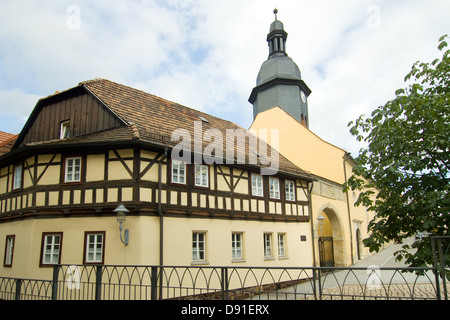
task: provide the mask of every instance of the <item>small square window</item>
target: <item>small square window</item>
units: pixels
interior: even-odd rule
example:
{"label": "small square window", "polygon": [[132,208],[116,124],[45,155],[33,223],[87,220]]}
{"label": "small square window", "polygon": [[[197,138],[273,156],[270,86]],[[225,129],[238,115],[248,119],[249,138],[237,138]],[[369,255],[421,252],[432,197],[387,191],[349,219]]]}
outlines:
{"label": "small square window", "polygon": [[13,187],[13,191],[14,190],[22,188],[23,166],[22,168],[22,165],[18,165],[14,167]]}
{"label": "small square window", "polygon": [[5,250],[4,261],[4,267],[12,267],[13,257],[14,248],[15,240],[15,235],[10,235],[6,236]]}
{"label": "small square window", "polygon": [[62,233],[43,233],[42,245],[41,250],[41,266],[59,264],[61,259],[62,239]]}
{"label": "small square window", "polygon": [[295,195],[295,183],[292,181],[286,181],[285,185],[285,189],[286,199],[288,201],[294,201],[296,200]]}
{"label": "small square window", "polygon": [[65,177],[64,182],[66,183],[81,182],[81,172],[82,158],[80,157],[67,157],[65,161]]}
{"label": "small square window", "polygon": [[186,184],[186,163],[185,163],[181,161],[172,159],[172,183],[182,184]]}
{"label": "small square window", "polygon": [[269,180],[269,192],[270,198],[275,199],[280,199],[280,193],[279,180],[278,178],[270,177]]}
{"label": "small square window", "polygon": [[286,234],[284,233],[278,233],[278,257],[281,258],[285,258],[287,257],[286,246]]}
{"label": "small square window", "polygon": [[71,126],[70,125],[70,121],[63,121],[65,122],[61,122],[60,131],[60,139],[70,138],[70,130]]}
{"label": "small square window", "polygon": [[262,176],[258,174],[252,174],[252,195],[255,196],[262,197],[263,195],[263,183]]}
{"label": "small square window", "polygon": [[192,243],[192,261],[195,262],[205,262],[206,260],[206,233],[204,232],[193,232]]}
{"label": "small square window", "polygon": [[196,164],[195,167],[195,186],[200,187],[208,188],[209,184],[208,166],[204,165],[200,165]]}
{"label": "small square window", "polygon": [[84,264],[104,264],[104,252],[105,232],[85,232],[85,249]]}
{"label": "small square window", "polygon": [[267,259],[271,259],[273,258],[272,245],[272,233],[264,233],[264,239],[263,237],[264,243],[264,258]]}
{"label": "small square window", "polygon": [[243,233],[234,233],[233,231],[232,236],[232,260],[240,260],[244,259],[243,252]]}

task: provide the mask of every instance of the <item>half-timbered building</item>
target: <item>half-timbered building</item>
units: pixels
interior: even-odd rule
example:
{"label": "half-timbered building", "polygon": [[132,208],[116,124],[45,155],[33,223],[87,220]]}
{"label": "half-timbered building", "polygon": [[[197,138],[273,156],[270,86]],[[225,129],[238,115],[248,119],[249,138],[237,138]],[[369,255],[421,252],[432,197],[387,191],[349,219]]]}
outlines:
{"label": "half-timbered building", "polygon": [[[311,266],[313,258],[310,207],[311,176],[273,150],[259,149],[263,142],[236,124],[158,97],[142,91],[104,79],[94,79],[39,100],[20,134],[8,152],[0,156],[0,248],[4,250],[3,263],[0,267],[3,276],[42,277],[43,273],[50,274],[53,264],[216,265],[285,266]],[[122,203],[128,211],[125,222],[118,224],[115,209]],[[229,143],[235,133],[244,134],[247,144],[238,144],[239,134]],[[278,161],[269,174],[262,173],[272,165],[268,160]],[[129,230],[125,240],[122,227]],[[173,152],[183,145],[181,152]]]}

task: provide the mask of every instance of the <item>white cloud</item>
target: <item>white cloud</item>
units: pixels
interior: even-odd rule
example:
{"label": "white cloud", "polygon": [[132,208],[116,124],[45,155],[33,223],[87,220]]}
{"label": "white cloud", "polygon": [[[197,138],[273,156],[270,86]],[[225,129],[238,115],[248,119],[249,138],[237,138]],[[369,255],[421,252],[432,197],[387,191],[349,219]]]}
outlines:
{"label": "white cloud", "polygon": [[[20,117],[30,112],[39,97],[72,87],[81,81],[101,77],[139,88],[162,97],[235,122],[248,128],[252,121],[252,107],[247,100],[254,85],[258,71],[268,54],[266,38],[273,15],[274,2],[267,0],[226,1],[194,0],[116,1],[96,0],[32,1],[2,1],[0,8],[0,117],[13,110],[12,105],[21,110]],[[374,108],[392,98],[395,90],[403,85],[403,78],[416,60],[431,61],[437,56],[437,39],[449,30],[448,15],[450,4],[447,0],[403,0],[389,1],[383,0],[305,1],[277,0],[278,16],[288,33],[287,51],[301,69],[303,79],[313,91],[309,101],[311,129],[324,139],[355,153],[359,147],[348,132],[347,123],[362,114],[369,114]],[[72,5],[79,8],[79,28],[68,28],[68,19],[78,18],[76,11],[66,11]],[[0,119],[0,131],[4,124]]]}

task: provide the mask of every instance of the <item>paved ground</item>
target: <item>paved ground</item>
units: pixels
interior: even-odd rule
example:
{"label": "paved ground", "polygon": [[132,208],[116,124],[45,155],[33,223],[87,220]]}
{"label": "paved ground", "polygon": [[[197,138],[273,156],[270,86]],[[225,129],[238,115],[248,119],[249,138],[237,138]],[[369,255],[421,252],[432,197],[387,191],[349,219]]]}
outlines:
{"label": "paved ground", "polygon": [[[436,299],[435,275],[430,271],[422,277],[410,272],[405,273],[397,270],[389,270],[389,268],[408,267],[402,262],[397,262],[392,254],[401,248],[401,245],[391,245],[378,253],[366,259],[359,262],[352,266],[359,269],[336,271],[338,272],[321,274],[321,285],[323,289],[322,299],[386,299],[387,296],[393,299]],[[281,290],[276,294],[265,294],[260,296],[261,299],[314,299],[313,281],[311,281],[303,284]],[[450,283],[447,282],[447,292],[450,293]],[[409,239],[407,242],[412,243],[413,239]],[[315,285],[319,286],[317,280]]]}

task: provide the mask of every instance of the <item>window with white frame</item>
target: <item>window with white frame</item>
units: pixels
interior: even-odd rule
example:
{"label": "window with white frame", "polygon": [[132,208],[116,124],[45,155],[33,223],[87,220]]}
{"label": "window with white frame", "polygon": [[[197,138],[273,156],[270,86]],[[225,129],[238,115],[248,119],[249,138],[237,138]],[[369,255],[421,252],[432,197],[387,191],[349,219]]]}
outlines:
{"label": "window with white frame", "polygon": [[280,199],[280,194],[279,179],[275,177],[269,177],[269,194],[270,198],[275,199]]}
{"label": "window with white frame", "polygon": [[183,162],[178,160],[172,159],[172,183],[185,184],[186,184],[186,163]]}
{"label": "window with white frame", "polygon": [[242,260],[243,258],[243,233],[232,233],[232,260]]}
{"label": "window with white frame", "polygon": [[287,256],[286,251],[286,234],[284,233],[278,233],[278,257],[281,258],[279,257],[283,258]]}
{"label": "window with white frame", "polygon": [[193,262],[205,262],[206,260],[206,233],[204,232],[193,232],[192,243],[192,258]]}
{"label": "window with white frame", "polygon": [[208,188],[209,186],[208,167],[209,166],[204,165],[200,165],[196,164],[195,167],[195,186],[199,187],[203,187]]}
{"label": "window with white frame", "polygon": [[14,249],[15,235],[9,235],[7,236],[6,237],[5,249],[4,262],[4,266],[6,267],[10,267],[12,266],[13,256]]}
{"label": "window with white frame", "polygon": [[43,235],[42,246],[41,265],[51,265],[60,263],[61,252],[62,238],[62,233],[44,233]]}
{"label": "window with white frame", "polygon": [[86,232],[85,241],[85,258],[84,263],[87,264],[95,263],[96,264],[102,264],[104,257],[104,246],[105,232]]}
{"label": "window with white frame", "polygon": [[64,181],[67,183],[77,182],[81,182],[81,172],[82,158],[80,157],[67,157],[65,161],[65,177]]}
{"label": "window with white frame", "polygon": [[285,186],[286,200],[289,201],[295,201],[295,183],[292,181],[287,181],[285,182]]}
{"label": "window with white frame", "polygon": [[262,197],[263,195],[263,183],[262,176],[258,174],[252,174],[252,195]]}
{"label": "window with white frame", "polygon": [[63,121],[62,123],[61,121],[60,132],[60,139],[70,138],[70,121]]}
{"label": "window with white frame", "polygon": [[23,173],[22,175],[23,169],[22,165],[18,165],[14,167],[13,187],[13,191],[14,190],[22,188],[22,179]]}
{"label": "window with white frame", "polygon": [[264,256],[266,259],[270,259],[273,257],[272,250],[272,233],[264,233],[264,239],[263,237],[264,243]]}

